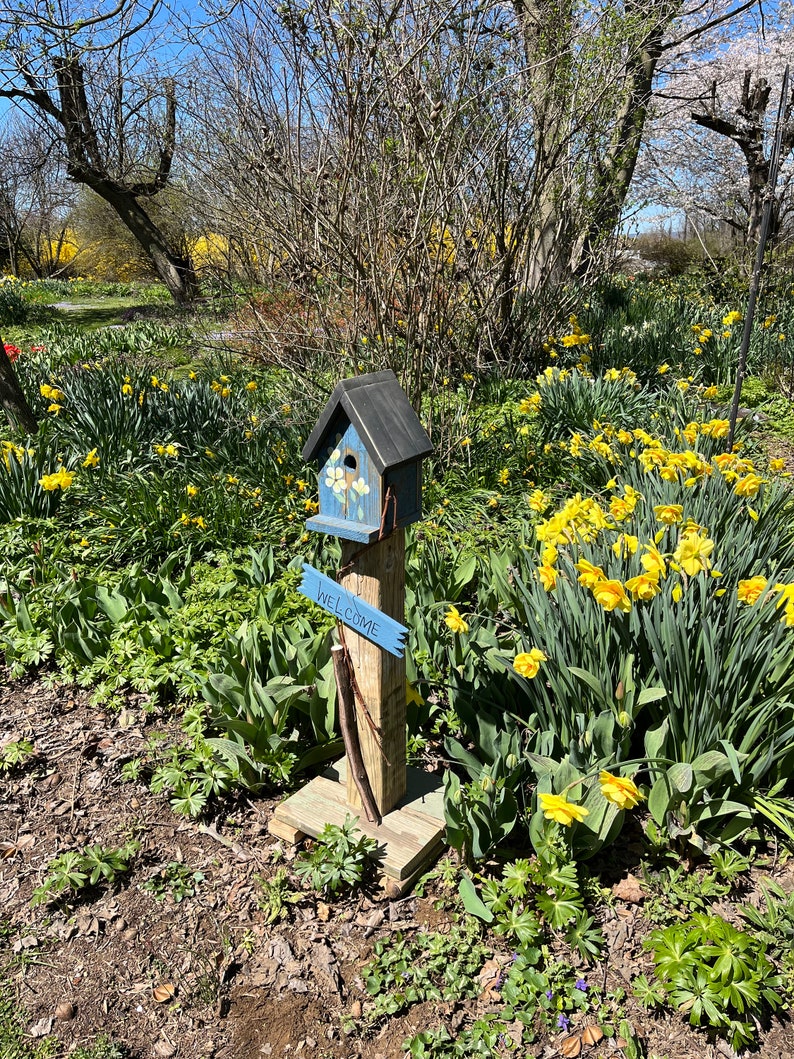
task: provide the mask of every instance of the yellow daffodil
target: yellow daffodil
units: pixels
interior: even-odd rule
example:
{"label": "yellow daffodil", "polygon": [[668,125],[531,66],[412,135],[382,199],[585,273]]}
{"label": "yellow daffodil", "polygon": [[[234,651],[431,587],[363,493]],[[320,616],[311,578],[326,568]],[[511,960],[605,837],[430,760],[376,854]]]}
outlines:
{"label": "yellow daffodil", "polygon": [[406,705],[410,705],[414,704],[421,707],[424,703],[424,701],[414,686],[410,682],[406,682]]}
{"label": "yellow daffodil", "polygon": [[636,554],[639,545],[639,541],[637,537],[629,534],[621,534],[612,546],[612,550],[618,558],[627,558],[631,555]]}
{"label": "yellow daffodil", "polygon": [[683,521],[683,506],[676,504],[663,504],[661,505],[654,505],[653,509],[656,516],[657,521],[664,523],[666,525],[672,525]]}
{"label": "yellow daffodil", "polygon": [[96,447],[88,453],[83,462],[83,467],[90,468],[98,466],[100,459]]}
{"label": "yellow daffodil", "polygon": [[519,406],[520,412],[524,414],[535,414],[539,409],[542,401],[540,394],[535,394],[522,400]]}
{"label": "yellow daffodil", "polygon": [[533,648],[528,652],[520,653],[515,656],[513,663],[515,670],[521,675],[530,679],[536,677],[539,671],[541,663],[547,661],[547,657],[542,651],[537,648]]}
{"label": "yellow daffodil", "polygon": [[599,781],[602,794],[606,800],[624,810],[634,808],[644,797],[631,778],[616,776],[605,770],[599,774]]}
{"label": "yellow daffodil", "polygon": [[446,625],[456,634],[466,634],[469,630],[469,625],[462,617],[455,606],[451,605],[447,611],[444,620]]}
{"label": "yellow daffodil", "polygon": [[62,467],[56,472],[45,475],[39,479],[39,483],[44,490],[50,492],[59,489],[65,490],[72,484],[74,477],[74,473],[67,471]]}
{"label": "yellow daffodil", "polygon": [[631,602],[621,582],[616,580],[603,580],[595,583],[591,588],[596,602],[606,610],[611,611],[617,609],[625,613],[631,610]]}
{"label": "yellow daffodil", "polygon": [[556,588],[558,574],[555,568],[548,564],[543,564],[538,569],[538,577],[545,591],[548,592],[554,591]]}
{"label": "yellow daffodil", "polygon": [[739,601],[752,605],[758,600],[766,588],[767,580],[763,575],[757,575],[751,578],[739,581],[737,589],[737,597]]}
{"label": "yellow daffodil", "polygon": [[759,476],[753,473],[749,473],[743,477],[738,479],[735,484],[734,489],[735,494],[742,497],[746,497],[753,496],[757,494],[763,481]]}
{"label": "yellow daffodil", "polygon": [[625,586],[635,600],[647,601],[651,599],[661,591],[659,583],[658,576],[653,576],[646,573],[634,577],[627,580]]}
{"label": "yellow daffodil", "polygon": [[541,793],[538,797],[545,818],[559,823],[569,828],[573,822],[583,820],[590,812],[583,807],[568,801],[564,796],[552,794]]}
{"label": "yellow daffodil", "polygon": [[708,571],[711,566],[710,557],[715,543],[695,530],[684,533],[673,555],[674,559],[689,576],[694,576],[702,571]]}
{"label": "yellow daffodil", "polygon": [[575,568],[579,571],[578,581],[587,588],[593,588],[598,582],[606,580],[606,576],[602,568],[593,564],[583,559],[575,564]]}

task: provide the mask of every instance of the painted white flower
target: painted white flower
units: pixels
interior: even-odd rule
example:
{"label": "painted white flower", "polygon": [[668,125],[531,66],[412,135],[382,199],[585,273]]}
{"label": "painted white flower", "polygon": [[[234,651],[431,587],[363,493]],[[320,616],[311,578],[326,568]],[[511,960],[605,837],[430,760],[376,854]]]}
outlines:
{"label": "painted white flower", "polygon": [[340,467],[330,467],[326,472],[325,485],[336,493],[342,492],[346,489],[345,474],[344,469]]}
{"label": "painted white flower", "polygon": [[369,494],[370,490],[369,486],[362,476],[351,483],[351,488],[357,495],[362,496]]}

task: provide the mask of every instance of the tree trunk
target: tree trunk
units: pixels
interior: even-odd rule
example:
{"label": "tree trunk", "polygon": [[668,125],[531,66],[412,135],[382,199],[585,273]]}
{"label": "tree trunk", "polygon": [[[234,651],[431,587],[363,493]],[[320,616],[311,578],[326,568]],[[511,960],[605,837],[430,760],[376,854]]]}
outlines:
{"label": "tree trunk", "polygon": [[[728,138],[736,144],[744,155],[749,187],[748,218],[746,241],[749,246],[757,246],[767,196],[770,170],[770,161],[765,151],[766,117],[771,91],[771,87],[765,78],[758,78],[753,85],[751,71],[747,70],[744,76],[740,102],[735,111],[737,118],[717,113],[716,81],[713,86],[710,110],[703,113],[691,113],[692,120],[703,128]],[[780,159],[785,159],[794,147],[794,128],[789,120],[794,103],[794,90],[786,102]],[[767,245],[774,244],[778,235],[779,203],[774,203]]]}
{"label": "tree trunk", "polygon": [[81,174],[80,180],[108,203],[144,250],[152,264],[154,271],[167,288],[176,303],[182,305],[190,303],[196,295],[196,279],[191,263],[171,250],[168,244],[168,239],[142,206],[135,193],[111,181]]}
{"label": "tree trunk", "polygon": [[645,5],[639,0],[627,0],[623,26],[625,55],[622,69],[610,86],[594,77],[591,88],[596,99],[608,91],[615,109],[597,133],[586,173],[587,189],[582,187],[584,158],[572,158],[569,144],[582,124],[580,77],[591,75],[576,66],[576,21],[574,0],[511,0],[521,28],[527,67],[527,91],[531,106],[538,148],[534,178],[539,192],[530,287],[555,287],[575,274],[600,266],[602,246],[617,228],[640,149],[656,68],[663,49],[663,35],[679,8],[677,0],[661,0],[655,5]]}
{"label": "tree trunk", "polygon": [[35,434],[38,430],[38,423],[20,386],[11,362],[3,347],[2,339],[0,339],[0,403],[12,424],[23,430],[28,434]]}

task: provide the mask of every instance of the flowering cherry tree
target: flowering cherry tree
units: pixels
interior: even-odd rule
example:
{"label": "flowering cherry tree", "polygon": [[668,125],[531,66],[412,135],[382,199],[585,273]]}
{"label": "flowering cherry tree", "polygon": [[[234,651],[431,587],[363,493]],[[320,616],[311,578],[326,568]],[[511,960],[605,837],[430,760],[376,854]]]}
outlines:
{"label": "flowering cherry tree", "polygon": [[[646,144],[639,159],[633,192],[634,198],[645,198],[693,221],[726,226],[741,243],[757,243],[768,183],[770,161],[784,67],[794,59],[794,32],[791,27],[791,4],[783,4],[763,23],[743,22],[735,36],[706,35],[695,50],[683,48],[672,57],[653,107]],[[785,226],[789,186],[794,172],[790,159],[794,142],[794,93],[790,83],[782,114],[781,167],[772,235]]]}

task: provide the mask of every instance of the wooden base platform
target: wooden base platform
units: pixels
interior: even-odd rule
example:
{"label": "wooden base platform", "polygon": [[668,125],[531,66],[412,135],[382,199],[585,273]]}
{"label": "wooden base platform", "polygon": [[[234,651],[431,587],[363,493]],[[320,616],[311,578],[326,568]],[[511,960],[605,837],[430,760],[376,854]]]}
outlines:
{"label": "wooden base platform", "polygon": [[307,835],[317,838],[326,824],[342,825],[347,814],[358,817],[358,827],[362,833],[377,840],[379,848],[377,856],[381,870],[388,880],[394,880],[401,890],[434,862],[444,847],[443,781],[438,777],[409,767],[407,771],[407,793],[396,808],[384,816],[380,825],[368,822],[362,809],[350,806],[346,799],[346,758],[342,760],[276,807],[269,825],[270,833],[292,843]]}

